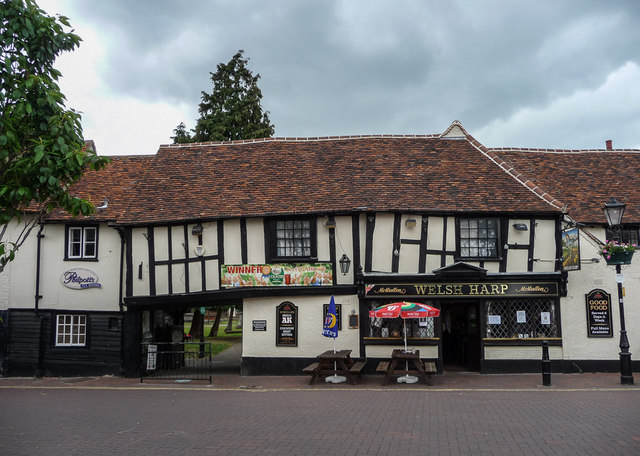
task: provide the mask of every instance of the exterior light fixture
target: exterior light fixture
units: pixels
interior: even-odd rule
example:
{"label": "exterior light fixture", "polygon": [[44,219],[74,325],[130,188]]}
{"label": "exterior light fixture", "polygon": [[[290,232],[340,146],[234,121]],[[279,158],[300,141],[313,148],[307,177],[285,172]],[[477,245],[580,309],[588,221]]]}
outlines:
{"label": "exterior light fixture", "polygon": [[524,223],[515,223],[514,225],[513,223],[513,228],[517,231],[527,231],[528,229],[527,225]]}
{"label": "exterior light fixture", "polygon": [[416,219],[412,218],[408,218],[407,220],[406,218],[405,225],[406,227],[411,228],[415,227],[417,223]]}
{"label": "exterior light fixture", "polygon": [[[621,384],[634,384],[632,369],[631,353],[629,351],[630,347],[626,331],[623,298],[624,292],[622,284],[624,279],[621,272],[621,263],[618,261],[615,262],[620,321],[620,343],[619,341],[620,354]],[[617,241],[622,242],[622,218],[626,205],[618,202],[612,197],[609,201],[604,204],[603,211],[610,228],[615,234]]]}
{"label": "exterior light fixture", "polygon": [[192,229],[192,235],[197,236],[202,234],[203,232],[203,226],[199,224],[197,225],[195,225]]}
{"label": "exterior light fixture", "polygon": [[611,197],[609,201],[605,202],[603,210],[609,226],[612,229],[620,227],[622,223],[622,219],[626,205],[626,204],[618,202],[615,198]]}
{"label": "exterior light fixture", "polygon": [[340,269],[343,275],[345,275],[349,272],[351,261],[345,253],[344,253],[339,261]]}
{"label": "exterior light fixture", "polygon": [[336,227],[336,223],[335,220],[333,216],[328,216],[328,218],[326,222],[325,223],[325,227],[328,228],[334,228]]}

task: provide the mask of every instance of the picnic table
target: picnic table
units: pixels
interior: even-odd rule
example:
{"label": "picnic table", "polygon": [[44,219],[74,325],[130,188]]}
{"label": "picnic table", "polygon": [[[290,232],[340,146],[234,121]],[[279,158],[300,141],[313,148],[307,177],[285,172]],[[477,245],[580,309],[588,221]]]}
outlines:
{"label": "picnic table", "polygon": [[329,350],[317,356],[317,361],[304,368],[303,372],[312,375],[309,385],[314,383],[320,375],[343,375],[352,384],[356,384],[356,379],[366,364],[364,361],[356,362],[350,357],[352,350],[341,350],[337,351]]}
{"label": "picnic table", "polygon": [[391,377],[395,376],[412,375],[419,375],[427,385],[432,385],[430,373],[435,373],[435,363],[429,362],[423,363],[421,359],[419,350],[409,351],[405,351],[401,349],[394,349],[392,353],[392,357],[390,362],[380,362],[376,371],[386,373],[383,381],[383,385],[387,385]]}

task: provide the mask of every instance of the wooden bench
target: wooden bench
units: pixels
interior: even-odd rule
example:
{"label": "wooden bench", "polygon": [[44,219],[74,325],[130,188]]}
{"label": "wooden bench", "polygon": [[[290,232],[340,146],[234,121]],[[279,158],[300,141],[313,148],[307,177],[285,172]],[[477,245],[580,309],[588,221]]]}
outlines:
{"label": "wooden bench", "polygon": [[319,362],[315,362],[311,364],[302,369],[303,373],[310,374],[315,374],[319,366]]}
{"label": "wooden bench", "polygon": [[379,362],[379,363],[376,369],[376,372],[380,372],[385,373],[389,370],[390,362],[386,362],[384,360],[383,362]]}
{"label": "wooden bench", "polygon": [[436,374],[437,372],[437,370],[435,362],[431,362],[427,361],[424,364],[424,368],[427,373],[430,374]]}
{"label": "wooden bench", "polygon": [[366,361],[359,361],[349,368],[349,372],[352,373],[357,374],[359,375],[366,364]]}

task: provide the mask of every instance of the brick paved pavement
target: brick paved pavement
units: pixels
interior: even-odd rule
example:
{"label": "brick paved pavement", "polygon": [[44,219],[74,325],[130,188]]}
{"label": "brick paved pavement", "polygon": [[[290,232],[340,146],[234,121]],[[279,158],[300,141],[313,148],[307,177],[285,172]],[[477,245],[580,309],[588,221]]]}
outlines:
{"label": "brick paved pavement", "polygon": [[640,454],[640,387],[619,385],[619,376],[608,374],[582,374],[570,376],[554,375],[552,388],[541,387],[539,375],[495,375],[437,376],[432,387],[419,384],[380,386],[380,376],[365,377],[359,385],[307,384],[308,377],[256,377],[218,376],[211,387],[206,384],[140,383],[133,379],[110,378],[62,379],[0,379],[0,455],[7,455],[218,455],[426,455],[603,455]]}

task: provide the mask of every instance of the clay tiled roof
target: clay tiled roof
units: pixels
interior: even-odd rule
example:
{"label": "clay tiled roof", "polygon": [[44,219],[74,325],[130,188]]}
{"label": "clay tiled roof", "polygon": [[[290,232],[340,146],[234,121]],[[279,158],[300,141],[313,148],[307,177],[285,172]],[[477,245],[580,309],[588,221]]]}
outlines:
{"label": "clay tiled roof", "polygon": [[[126,217],[131,209],[131,201],[130,196],[137,192],[140,181],[144,181],[144,176],[148,163],[155,158],[151,155],[140,155],[138,156],[125,156],[111,157],[111,163],[101,170],[87,172],[80,181],[76,183],[73,189],[73,195],[89,200],[97,207],[103,206],[106,201],[106,208],[98,210],[91,216],[83,219],[89,220],[115,222]],[[73,218],[61,210],[57,210],[47,216],[47,220],[67,220]]]}
{"label": "clay tiled roof", "polygon": [[96,206],[108,197],[108,208],[96,213],[92,218],[130,224],[220,218],[312,213],[345,213],[359,211],[448,212],[516,212],[557,213],[560,206],[518,180],[469,139],[435,136],[376,136],[321,138],[275,138],[227,143],[209,143],[161,146],[156,156],[112,157],[113,163],[105,170],[88,174],[74,189],[80,196],[89,196]]}
{"label": "clay tiled roof", "polygon": [[575,220],[583,223],[606,224],[602,210],[605,201],[612,197],[627,204],[623,222],[628,223],[640,223],[640,150],[556,150],[516,149],[505,148],[488,150],[493,154],[515,169],[529,180],[566,204],[566,211]]}

